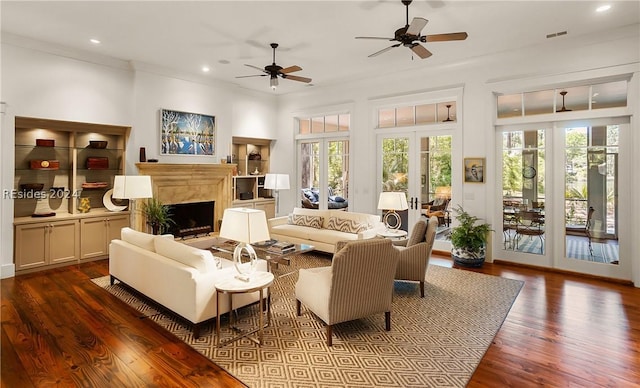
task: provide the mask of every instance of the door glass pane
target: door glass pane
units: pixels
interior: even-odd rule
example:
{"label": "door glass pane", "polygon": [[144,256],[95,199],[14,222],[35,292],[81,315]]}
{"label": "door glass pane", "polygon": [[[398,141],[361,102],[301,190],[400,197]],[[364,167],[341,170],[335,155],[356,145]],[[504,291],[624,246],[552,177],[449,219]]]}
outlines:
{"label": "door glass pane", "polygon": [[619,127],[615,125],[607,126],[579,127],[565,129],[565,211],[566,257],[575,259],[614,264],[619,264],[617,221],[618,208],[617,197],[617,172]]}
{"label": "door glass pane", "polygon": [[[409,174],[408,168],[409,146],[409,138],[387,138],[382,140],[382,192],[393,191],[407,193]],[[408,211],[397,211],[401,219],[401,229],[407,230],[408,226]]]}
{"label": "door glass pane", "polygon": [[451,146],[452,136],[442,136],[422,137],[420,140],[420,148],[421,202],[422,213],[429,217],[434,216],[438,218],[438,226],[436,234],[436,239],[445,240],[449,238],[451,217],[450,211],[451,189]]}
{"label": "door glass pane", "polygon": [[544,255],[546,248],[545,217],[545,130],[528,130],[508,132],[503,133],[503,148],[502,152],[503,173],[502,177],[503,187],[503,222],[502,226],[503,242],[503,248],[528,253]]}
{"label": "door glass pane", "polygon": [[[301,185],[302,191],[301,195],[302,207],[313,207],[313,204],[319,204],[319,176],[320,172],[319,155],[320,144],[317,142],[312,142],[310,143],[301,143]],[[316,193],[318,194],[318,198],[315,197]]]}
{"label": "door glass pane", "polygon": [[349,141],[345,140],[329,141],[328,144],[328,190],[329,200],[328,207],[335,209],[347,209],[348,205],[349,153]]}

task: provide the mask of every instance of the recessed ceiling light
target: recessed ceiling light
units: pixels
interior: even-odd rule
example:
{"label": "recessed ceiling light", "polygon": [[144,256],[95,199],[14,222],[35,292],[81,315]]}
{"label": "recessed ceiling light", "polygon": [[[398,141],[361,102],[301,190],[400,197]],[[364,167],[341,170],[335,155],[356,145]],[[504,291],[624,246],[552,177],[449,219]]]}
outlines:
{"label": "recessed ceiling light", "polygon": [[606,4],[608,5],[603,5],[598,7],[596,10],[596,12],[604,12],[610,9],[611,7],[611,5],[610,5]]}
{"label": "recessed ceiling light", "polygon": [[210,68],[207,66],[203,66],[202,69],[203,73],[204,71],[205,73],[210,71]]}
{"label": "recessed ceiling light", "polygon": [[97,44],[96,45],[101,43],[101,41],[97,39],[93,38],[89,40],[91,41],[90,42],[93,44]]}

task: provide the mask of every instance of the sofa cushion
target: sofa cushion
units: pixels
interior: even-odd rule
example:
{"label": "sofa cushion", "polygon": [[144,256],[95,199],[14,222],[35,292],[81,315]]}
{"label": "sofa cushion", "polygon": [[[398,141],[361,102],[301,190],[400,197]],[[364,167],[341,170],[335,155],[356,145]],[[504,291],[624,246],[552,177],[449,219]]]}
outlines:
{"label": "sofa cushion", "polygon": [[327,229],[350,233],[359,233],[368,229],[369,228],[368,224],[359,222],[355,220],[343,219],[345,218],[330,217],[328,222]]}
{"label": "sofa cushion", "polygon": [[154,235],[137,231],[128,227],[121,228],[121,240],[149,251],[155,252],[154,240],[156,236]]}
{"label": "sofa cushion", "polygon": [[216,270],[216,266],[215,261],[211,252],[207,250],[203,250],[186,245],[167,238],[156,238],[154,241],[156,253],[184,264],[197,269],[203,273],[214,271]]}
{"label": "sofa cushion", "polygon": [[322,228],[323,224],[324,218],[320,216],[305,215],[295,214],[291,214],[288,219],[289,224],[300,226],[304,226],[316,228]]}
{"label": "sofa cushion", "polygon": [[336,210],[329,210],[329,217],[336,217],[340,219],[352,220],[362,224],[366,224],[369,228],[373,228],[376,224],[380,222],[380,216],[362,213],[348,212]]}

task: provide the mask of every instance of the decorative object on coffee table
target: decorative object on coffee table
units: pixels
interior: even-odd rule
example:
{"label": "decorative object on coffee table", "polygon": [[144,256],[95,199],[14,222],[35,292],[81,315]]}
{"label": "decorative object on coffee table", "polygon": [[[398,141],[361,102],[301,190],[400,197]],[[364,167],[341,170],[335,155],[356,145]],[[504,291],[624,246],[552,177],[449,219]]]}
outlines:
{"label": "decorative object on coffee table", "polygon": [[[238,274],[235,278],[245,281],[250,281],[250,276],[255,270],[257,257],[254,248],[249,244],[269,240],[270,238],[265,212],[262,210],[243,208],[227,208],[224,212],[220,233],[220,237],[230,239],[238,242],[233,253],[233,260]],[[245,263],[241,262],[243,257],[242,252],[244,249],[247,253],[249,261]]]}
{"label": "decorative object on coffee table", "polygon": [[489,232],[492,230],[490,225],[486,223],[477,223],[481,219],[471,215],[460,206],[453,209],[456,214],[456,218],[460,224],[452,229],[451,238],[452,249],[451,250],[451,256],[455,264],[468,267],[480,267],[484,264],[486,252],[486,245]]}

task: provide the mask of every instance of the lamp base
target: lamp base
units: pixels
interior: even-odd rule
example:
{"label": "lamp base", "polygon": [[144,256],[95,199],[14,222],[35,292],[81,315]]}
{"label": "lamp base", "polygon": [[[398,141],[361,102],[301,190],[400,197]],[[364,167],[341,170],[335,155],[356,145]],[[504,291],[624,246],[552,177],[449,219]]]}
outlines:
{"label": "lamp base", "polygon": [[[235,278],[245,282],[249,282],[251,274],[255,271],[257,262],[257,256],[252,246],[245,243],[239,242],[236,247],[233,254],[234,264],[236,269],[238,273]],[[241,251],[246,250],[249,262],[243,263],[242,260],[243,256]]]}
{"label": "lamp base", "polygon": [[[401,219],[398,213],[392,210],[386,213],[383,218],[383,222],[385,225],[388,231],[396,230],[400,228],[401,224]],[[395,218],[395,225],[391,225],[389,221],[390,216],[391,217]]]}

